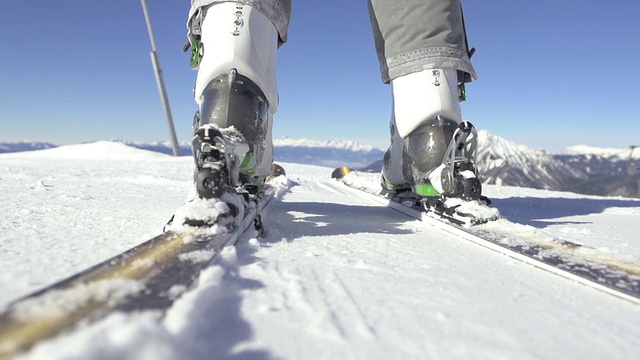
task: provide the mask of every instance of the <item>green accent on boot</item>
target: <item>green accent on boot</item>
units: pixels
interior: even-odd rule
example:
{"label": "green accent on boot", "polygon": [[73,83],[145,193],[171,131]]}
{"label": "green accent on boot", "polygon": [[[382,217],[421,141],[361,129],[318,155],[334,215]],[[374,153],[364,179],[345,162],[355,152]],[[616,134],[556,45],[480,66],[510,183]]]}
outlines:
{"label": "green accent on boot", "polygon": [[256,165],[253,160],[254,160],[253,156],[251,154],[247,153],[244,158],[241,164],[240,165],[240,172],[247,175],[254,175],[256,172]]}
{"label": "green accent on boot", "polygon": [[465,83],[461,83],[458,85],[459,95],[459,101],[462,102],[466,101],[467,99],[466,88]]}
{"label": "green accent on boot", "polygon": [[393,191],[404,190],[409,189],[409,186],[407,184],[399,185],[394,184],[390,182],[385,179],[384,181],[384,185],[387,189],[388,190]]}
{"label": "green accent on boot", "polygon": [[416,184],[412,186],[412,191],[416,194],[422,196],[435,196],[439,195],[439,193],[432,184],[428,183],[424,183],[426,184]]}
{"label": "green accent on boot", "polygon": [[197,38],[193,43],[191,46],[190,59],[190,65],[191,69],[196,70],[198,70],[200,62],[201,62],[204,52],[204,48],[203,44],[200,39],[201,38]]}
{"label": "green accent on boot", "polygon": [[247,153],[244,158],[240,166],[240,173],[244,175],[244,180],[247,184],[254,185],[264,185],[264,181],[265,177],[263,176],[256,176],[256,169],[257,171],[255,159],[250,153]]}

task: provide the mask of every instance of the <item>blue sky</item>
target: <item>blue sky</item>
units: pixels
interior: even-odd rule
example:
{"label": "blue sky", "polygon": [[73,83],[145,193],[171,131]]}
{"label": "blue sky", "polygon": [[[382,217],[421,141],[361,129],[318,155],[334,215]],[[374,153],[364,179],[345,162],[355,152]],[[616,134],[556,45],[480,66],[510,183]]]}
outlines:
{"label": "blue sky", "polygon": [[[639,74],[636,69],[640,52],[640,33],[636,27],[640,4],[633,0],[618,0],[614,2],[575,0],[471,0],[464,2],[470,44],[478,49],[473,61],[481,79],[467,86],[469,99],[463,106],[463,115],[479,128],[523,144],[552,151],[578,144],[607,147],[640,146]],[[22,2],[15,0],[4,3],[0,16],[0,141],[41,140],[62,144],[105,139],[162,140],[169,138],[149,57],[150,45],[139,0],[80,1],[72,0]],[[387,145],[390,108],[390,88],[380,82],[365,0],[294,0],[289,42],[279,52],[280,113],[276,114],[274,136],[304,137],[322,140],[341,138],[350,139],[383,148]],[[185,22],[190,2],[175,0],[147,0],[179,139],[189,140],[195,104],[191,95],[196,72],[189,69],[188,55],[181,52],[186,33]]]}

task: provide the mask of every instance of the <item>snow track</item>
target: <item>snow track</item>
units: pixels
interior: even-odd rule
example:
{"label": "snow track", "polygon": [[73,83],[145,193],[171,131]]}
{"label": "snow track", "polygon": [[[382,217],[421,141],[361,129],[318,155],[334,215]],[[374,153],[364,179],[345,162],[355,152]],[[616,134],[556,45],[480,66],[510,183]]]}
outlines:
{"label": "snow track", "polygon": [[[298,358],[330,359],[444,358],[448,359],[545,358],[581,359],[592,358],[625,359],[640,358],[640,307],[457,238],[420,221],[414,220],[350,191],[327,177],[331,169],[284,163],[293,185],[279,200],[273,201],[262,219],[269,232],[261,239],[254,230],[244,234],[235,248],[227,248],[198,276],[197,286],[185,292],[165,312],[115,313],[100,321],[34,346],[24,359],[156,359]],[[2,269],[8,271],[2,278],[3,306],[11,300],[129,248],[129,242],[162,227],[171,212],[181,203],[190,182],[190,158],[139,161],[135,166],[125,161],[99,161],[0,158],[0,185],[3,192],[2,207],[11,210],[2,220]],[[631,199],[585,198],[579,195],[503,187],[486,187],[506,218],[484,230],[511,233],[516,229],[537,233],[559,233],[563,239],[583,242],[602,255],[617,255],[638,263],[640,246],[635,229],[640,202]],[[82,241],[89,226],[92,234],[101,234],[92,242]],[[66,219],[74,208],[79,213],[70,227]],[[126,227],[128,217],[145,223]],[[73,207],[64,206],[71,197],[80,199]],[[147,221],[137,214],[144,209],[150,209]],[[46,189],[28,187],[41,179]],[[145,181],[125,182],[143,173]],[[82,258],[82,264],[67,265],[68,261]],[[113,213],[106,222],[100,216]],[[91,180],[81,174],[93,173]]]}

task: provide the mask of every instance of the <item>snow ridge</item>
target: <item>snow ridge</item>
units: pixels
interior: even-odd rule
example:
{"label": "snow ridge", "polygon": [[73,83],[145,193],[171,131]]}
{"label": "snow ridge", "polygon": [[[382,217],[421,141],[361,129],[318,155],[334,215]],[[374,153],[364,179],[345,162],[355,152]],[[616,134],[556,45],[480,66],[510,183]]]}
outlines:
{"label": "snow ridge", "polygon": [[135,161],[166,158],[166,155],[155,152],[146,151],[134,148],[121,143],[106,141],[98,141],[96,142],[61,146],[35,151],[27,151],[4,154],[3,156],[14,158],[33,159],[85,160],[106,160],[129,161]]}
{"label": "snow ridge", "polygon": [[[139,141],[117,140],[112,140],[115,142],[119,142],[129,146],[143,150],[158,152],[169,155],[173,155],[173,148],[170,141]],[[179,141],[178,145],[179,151],[179,156],[191,156],[192,152],[192,147],[190,142],[186,141]]]}

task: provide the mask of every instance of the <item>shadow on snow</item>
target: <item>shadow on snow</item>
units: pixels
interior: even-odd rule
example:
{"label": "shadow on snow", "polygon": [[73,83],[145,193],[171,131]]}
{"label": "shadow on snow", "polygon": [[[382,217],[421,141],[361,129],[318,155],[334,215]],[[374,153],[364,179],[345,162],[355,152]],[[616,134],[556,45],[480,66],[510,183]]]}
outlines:
{"label": "shadow on snow", "polygon": [[579,221],[565,220],[564,218],[576,216],[580,216],[603,213],[606,210],[612,208],[640,208],[640,200],[608,198],[595,199],[593,198],[578,198],[574,199],[560,198],[516,197],[501,199],[492,199],[494,207],[499,209],[503,217],[512,222],[529,225],[539,228],[544,228],[550,225],[557,224],[572,224],[576,225],[590,223],[589,221]]}
{"label": "shadow on snow", "polygon": [[[414,232],[409,229],[404,229],[398,226],[412,220],[405,216],[385,207],[360,205],[349,205],[321,202],[277,202],[270,208],[268,213],[263,218],[268,229],[272,228],[266,239],[262,240],[266,242],[292,241],[302,237],[313,237],[375,233],[376,234],[408,234]],[[278,215],[269,216],[270,212]]]}

